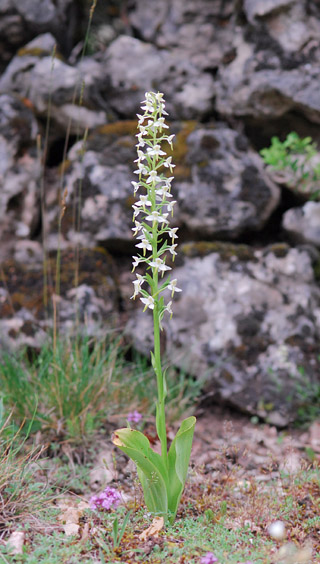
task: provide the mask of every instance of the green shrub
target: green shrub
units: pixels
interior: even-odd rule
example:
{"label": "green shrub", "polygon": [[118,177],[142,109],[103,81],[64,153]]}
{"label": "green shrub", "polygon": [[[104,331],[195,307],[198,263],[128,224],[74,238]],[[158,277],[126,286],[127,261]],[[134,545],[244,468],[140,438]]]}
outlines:
{"label": "green shrub", "polygon": [[320,161],[317,157],[318,153],[316,143],[309,137],[301,138],[296,132],[292,132],[287,135],[286,139],[282,141],[276,136],[272,137],[270,147],[262,149],[260,153],[265,163],[277,171],[285,172],[284,181],[299,191],[307,191],[313,199],[318,198],[320,191],[318,187],[320,179]]}

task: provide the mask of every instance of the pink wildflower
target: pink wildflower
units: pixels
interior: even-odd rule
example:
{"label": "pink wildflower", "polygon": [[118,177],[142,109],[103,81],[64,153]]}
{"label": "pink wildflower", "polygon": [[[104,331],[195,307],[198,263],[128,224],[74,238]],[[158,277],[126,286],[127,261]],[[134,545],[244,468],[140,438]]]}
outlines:
{"label": "pink wildflower", "polygon": [[212,552],[208,552],[206,555],[201,558],[201,564],[213,564],[218,561],[218,558]]}
{"label": "pink wildflower", "polygon": [[107,486],[104,491],[97,495],[93,495],[90,499],[90,507],[92,510],[96,510],[100,507],[104,509],[109,510],[114,507],[115,509],[120,504],[121,500],[121,494],[114,488]]}
{"label": "pink wildflower", "polygon": [[143,417],[141,413],[140,413],[136,410],[133,412],[129,412],[127,418],[128,422],[133,423],[139,423]]}

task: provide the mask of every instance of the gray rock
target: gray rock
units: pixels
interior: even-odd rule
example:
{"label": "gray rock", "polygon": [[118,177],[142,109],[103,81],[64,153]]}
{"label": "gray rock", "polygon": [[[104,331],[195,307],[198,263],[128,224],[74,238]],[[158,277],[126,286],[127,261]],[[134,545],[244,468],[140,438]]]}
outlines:
{"label": "gray rock", "polygon": [[51,33],[47,32],[39,35],[25,45],[25,46],[20,52],[18,56],[22,57],[27,54],[34,54],[38,51],[38,56],[42,56],[49,55],[53,56],[55,50],[58,54],[56,39]]}
{"label": "gray rock", "polygon": [[47,56],[51,58],[51,68],[53,63],[52,58],[56,42],[52,34],[48,33],[44,33],[25,45],[12,60],[1,77],[0,78],[0,91],[10,93],[14,92],[21,96],[25,97],[29,96],[29,92],[32,81],[30,77],[31,72],[41,58]]}
{"label": "gray rock", "polygon": [[[314,279],[311,256],[305,249],[291,249],[285,245],[279,245],[255,252],[248,247],[213,243],[203,244],[198,243],[180,248],[180,255],[193,255],[200,251],[206,256],[185,259],[183,266],[176,267],[173,274],[183,291],[177,295],[173,305],[174,314],[172,320],[164,322],[166,355],[170,363],[197,377],[206,375],[207,389],[217,400],[226,402],[250,413],[257,413],[265,417],[278,411],[287,423],[293,416],[296,403],[286,399],[295,390],[296,380],[299,376],[299,367],[303,367],[307,379],[314,373],[317,354],[317,344],[320,332],[320,290]],[[136,347],[147,355],[151,347],[152,323],[151,316],[140,311],[128,322],[127,332],[132,338]]]}
{"label": "gray rock", "polygon": [[[20,2],[19,0],[13,0],[13,5],[24,19],[25,21],[30,22],[34,22],[40,26],[44,24],[48,24],[53,21],[57,14],[57,9],[54,3],[50,0],[40,0],[36,3],[32,0],[24,0],[24,2]],[[68,0],[69,4],[71,0]]]}
{"label": "gray rock", "polygon": [[85,58],[74,67],[65,63],[58,56],[53,57],[51,51],[55,41],[51,34],[47,33],[30,42],[10,63],[0,80],[0,92],[14,92],[19,96],[28,98],[32,104],[37,115],[44,117],[50,116],[51,124],[55,124],[61,130],[65,131],[70,128],[71,134],[83,134],[84,129],[91,129],[106,122],[106,115],[104,110],[92,109],[93,105],[91,95],[93,85],[100,80],[101,72],[100,64],[92,59]]}
{"label": "gray rock", "polygon": [[20,14],[19,15],[13,7],[11,0],[0,0],[0,70],[2,71],[8,63],[16,50],[27,41],[31,38],[30,30],[27,29]]}
{"label": "gray rock", "polygon": [[0,318],[0,344],[2,350],[11,351],[18,351],[23,349],[26,347],[30,347],[37,349],[45,344],[48,339],[47,327],[41,327],[37,322],[34,315],[25,309],[22,309],[9,318]]}
{"label": "gray rock", "polygon": [[220,65],[216,83],[216,108],[221,114],[263,119],[280,117],[289,112],[296,111],[312,121],[319,123],[320,117],[320,107],[317,93],[319,69],[316,55],[319,44],[320,22],[312,15],[308,15],[304,4],[296,1],[284,3],[280,1],[254,2],[249,1],[245,5],[249,19],[252,19],[252,25],[247,29],[237,26],[233,27],[233,47],[235,55],[231,61],[224,65]]}
{"label": "gray rock", "polygon": [[[73,252],[61,252],[59,264],[60,272],[60,289],[58,295],[55,291],[56,254],[47,254],[46,261],[47,275],[46,302],[45,306],[45,285],[43,263],[36,260],[39,256],[38,249],[24,244],[24,251],[34,253],[31,261],[25,261],[25,253],[18,248],[16,250],[17,261],[11,260],[2,262],[1,271],[5,274],[0,281],[0,344],[4,350],[16,350],[27,346],[39,348],[53,331],[54,318],[53,309],[57,310],[58,329],[61,335],[78,333],[101,338],[105,335],[106,327],[114,327],[118,324],[119,292],[115,282],[116,276],[115,264],[107,253],[97,249],[93,251],[88,250],[76,258]],[[78,284],[74,286],[76,267],[79,271]]]}
{"label": "gray rock", "polygon": [[309,201],[302,207],[294,208],[287,210],[283,216],[282,225],[283,228],[295,242],[300,242],[309,243],[320,247],[320,203]]}
{"label": "gray rock", "polygon": [[248,19],[252,23],[254,23],[255,18],[262,17],[270,14],[276,11],[277,12],[283,8],[287,8],[295,4],[297,0],[244,0],[244,11]]}
{"label": "gray rock", "polygon": [[214,69],[230,52],[233,37],[228,26],[219,26],[220,21],[224,22],[235,13],[235,1],[224,2],[209,0],[202,0],[196,3],[183,0],[177,0],[158,2],[148,2],[148,0],[138,0],[134,8],[129,14],[129,19],[134,28],[145,41],[154,43],[159,47],[179,51],[184,58],[190,61],[200,69]]}
{"label": "gray rock", "polygon": [[[131,182],[133,178],[132,171],[135,152],[135,139],[133,129],[137,126],[129,122],[128,126],[132,133],[126,139],[129,146],[130,164],[128,164],[128,147],[121,148],[121,143],[125,138],[103,133],[88,140],[87,150],[84,155],[81,154],[82,142],[74,146],[69,154],[69,160],[72,164],[65,177],[65,185],[68,191],[66,202],[66,211],[63,220],[63,232],[60,242],[65,249],[76,242],[83,247],[92,247],[103,244],[110,248],[114,248],[118,250],[132,242],[132,211],[130,203],[132,199],[133,191]],[[50,235],[48,241],[49,248],[57,249],[58,240],[55,234],[59,209],[56,202],[49,211]],[[81,229],[79,234],[74,223],[73,205],[76,205],[81,196]],[[108,126],[104,126],[104,131],[108,131]],[[110,131],[114,123],[109,126]]]}
{"label": "gray rock", "polygon": [[[197,5],[191,0],[165,0],[161,2],[148,2],[148,0],[137,0],[133,9],[129,14],[129,19],[134,28],[138,31],[140,36],[146,41],[152,41],[162,47],[173,47],[182,46],[181,39],[185,34],[185,27],[194,24],[196,28],[201,29],[203,24],[209,24],[211,28],[211,32],[210,36],[214,38],[214,23],[219,24],[220,20],[224,21],[235,13],[236,2],[232,0],[225,2],[218,0],[198,0]],[[195,52],[198,47],[190,42],[188,46],[188,50]],[[190,39],[194,36],[192,32]],[[208,39],[208,36],[202,39]]]}
{"label": "gray rock", "polygon": [[37,156],[34,149],[37,132],[37,124],[31,110],[24,105],[17,97],[3,93],[0,97],[0,223],[0,234],[2,243],[0,255],[5,256],[14,238],[23,239],[31,236],[39,220],[39,192],[39,179],[40,171]]}
{"label": "gray rock", "polygon": [[281,45],[282,49],[287,52],[297,53],[305,47],[310,42],[315,41],[319,41],[320,24],[317,18],[307,16],[304,3],[296,2],[291,2],[292,6],[289,10],[285,10],[270,16],[266,21],[266,27],[271,37]]}
{"label": "gray rock", "polygon": [[[320,103],[318,93],[318,70],[314,67],[310,68],[306,65],[298,70],[287,71],[275,70],[263,70],[256,72],[246,72],[245,67],[246,61],[240,61],[236,59],[229,67],[221,72],[221,79],[217,86],[217,98],[216,102],[218,111],[225,115],[250,116],[257,118],[273,118],[282,116],[290,111],[296,110],[315,123],[320,123]],[[233,69],[242,63],[243,75],[240,68],[234,73]]]}
{"label": "gray rock", "polygon": [[67,51],[72,47],[75,31],[79,25],[79,10],[77,10],[74,0],[41,0],[37,1],[33,0],[1,0],[0,5],[0,43],[1,65],[8,62],[16,50],[24,45],[34,37],[44,32],[49,32],[53,33],[60,47]]}
{"label": "gray rock", "polygon": [[[194,122],[172,124],[171,130],[176,132],[173,153],[176,157],[175,180],[173,184],[173,195],[177,202],[174,215],[174,222],[201,238],[216,236],[232,239],[249,229],[256,231],[262,228],[279,202],[279,189],[264,172],[261,159],[255,152],[249,149],[246,137],[223,125],[196,127]],[[132,216],[133,190],[131,182],[135,178],[133,173],[136,154],[135,142],[136,126],[135,121],[107,124],[90,136],[86,144],[86,153],[82,155],[82,142],[75,145],[69,153],[65,182],[68,192],[66,213],[63,222],[63,236],[60,242],[65,249],[76,240],[83,246],[106,245],[109,249],[128,250],[133,245],[132,228]],[[78,197],[79,186],[82,186],[81,233],[76,233],[72,218],[72,207],[69,202]],[[57,248],[56,226],[59,209],[56,201],[48,211],[51,226],[48,244],[50,249]],[[52,188],[58,194],[57,187]]]}
{"label": "gray rock", "polygon": [[125,35],[116,38],[106,51],[103,71],[110,80],[110,90],[107,94],[110,105],[118,114],[133,118],[138,110],[147,90],[159,90],[164,92],[171,119],[187,119],[203,116],[211,110],[215,88],[212,76],[208,73],[200,71],[192,62],[188,60],[183,52],[158,49],[153,45]]}
{"label": "gray rock", "polygon": [[203,127],[191,132],[186,141],[188,147],[183,166],[190,166],[190,178],[183,181],[179,181],[179,174],[186,174],[186,170],[181,169],[182,162],[178,162],[176,178],[174,189],[178,204],[175,216],[175,221],[186,226],[190,232],[195,232],[202,238],[217,235],[233,239],[246,230],[258,230],[262,228],[279,202],[279,190],[275,184],[271,182],[264,172],[260,157],[249,148],[246,137],[219,123],[216,127]]}

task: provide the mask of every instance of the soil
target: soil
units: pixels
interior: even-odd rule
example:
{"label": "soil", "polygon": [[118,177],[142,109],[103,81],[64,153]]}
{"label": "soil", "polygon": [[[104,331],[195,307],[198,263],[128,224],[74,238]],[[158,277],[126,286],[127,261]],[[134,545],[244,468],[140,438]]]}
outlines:
{"label": "soil", "polygon": [[290,472],[295,472],[304,464],[313,460],[320,460],[320,419],[312,423],[308,429],[295,429],[279,430],[275,427],[267,424],[255,424],[246,416],[219,406],[215,406],[198,414],[192,452],[192,460],[198,465],[210,466],[214,468],[221,453],[239,466],[246,475],[256,475],[261,469],[266,470],[272,467],[275,472],[269,478],[276,478],[276,472],[283,470]]}

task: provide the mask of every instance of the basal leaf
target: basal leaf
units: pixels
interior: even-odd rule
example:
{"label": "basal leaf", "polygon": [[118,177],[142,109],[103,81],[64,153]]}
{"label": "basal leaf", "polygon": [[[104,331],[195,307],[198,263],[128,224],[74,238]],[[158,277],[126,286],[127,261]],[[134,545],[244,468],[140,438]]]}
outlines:
{"label": "basal leaf", "polygon": [[168,500],[167,496],[168,486],[168,479],[167,472],[160,455],[154,451],[150,446],[149,440],[139,431],[127,428],[116,430],[113,437],[113,443],[117,446],[134,461],[137,466],[138,474],[143,488],[145,501],[148,509],[153,513],[161,515],[167,515],[168,509]]}
{"label": "basal leaf", "polygon": [[196,421],[195,417],[191,416],[183,421],[170,447],[168,455],[168,508],[171,515],[171,520],[174,520],[184,487],[188,469],[195,425]]}

